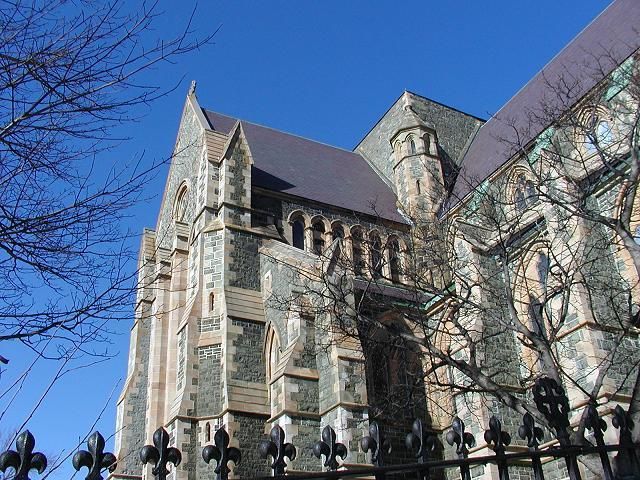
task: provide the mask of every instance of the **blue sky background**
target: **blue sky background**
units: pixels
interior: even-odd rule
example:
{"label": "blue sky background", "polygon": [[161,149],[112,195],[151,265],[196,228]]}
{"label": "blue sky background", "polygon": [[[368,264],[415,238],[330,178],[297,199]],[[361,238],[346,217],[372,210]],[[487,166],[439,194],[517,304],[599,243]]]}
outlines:
{"label": "blue sky background", "polygon": [[[203,34],[221,27],[213,44],[172,64],[162,64],[143,79],[166,88],[179,84],[177,89],[141,113],[144,117],[113,134],[125,133],[131,138],[101,160],[106,164],[129,161],[142,153],[146,162],[167,157],[171,153],[186,92],[192,79],[198,80],[197,95],[202,106],[217,111],[351,150],[400,95],[404,88],[485,119],[495,112],[610,2],[605,0],[471,1],[289,1],[207,0],[198,5],[193,27]],[[93,422],[105,407],[97,427],[107,436],[115,429],[115,403],[126,374],[129,322],[112,326],[118,332],[109,348],[116,356],[108,362],[69,373],[55,384],[27,425],[36,436],[37,448],[50,455],[65,451],[90,432]],[[41,361],[0,421],[0,433],[5,434],[22,424],[47,387],[58,366]],[[129,224],[122,227],[137,232],[155,223],[168,166],[148,186],[149,199],[132,209]],[[33,360],[33,354],[16,345],[2,344],[0,353],[11,360],[0,377],[0,392],[4,392],[15,377]],[[160,2],[166,13],[148,35],[157,37],[174,31],[188,19],[191,2]],[[68,460],[65,468],[49,477],[68,479],[73,471]],[[0,401],[0,411],[5,410],[6,397]]]}

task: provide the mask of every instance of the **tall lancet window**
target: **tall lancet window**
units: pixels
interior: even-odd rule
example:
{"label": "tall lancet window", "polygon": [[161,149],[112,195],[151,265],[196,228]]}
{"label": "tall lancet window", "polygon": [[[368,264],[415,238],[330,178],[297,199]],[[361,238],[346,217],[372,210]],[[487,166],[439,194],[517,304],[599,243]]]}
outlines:
{"label": "tall lancet window", "polygon": [[410,155],[415,155],[416,153],[416,148],[415,141],[413,136],[410,136],[408,140],[408,151]]}
{"label": "tall lancet window", "polygon": [[180,222],[184,222],[186,214],[187,204],[187,186],[183,185],[179,190],[176,199],[174,210],[174,219]]}
{"label": "tall lancet window", "polygon": [[300,219],[298,219],[293,222],[292,229],[292,233],[293,247],[304,250],[304,222]]}

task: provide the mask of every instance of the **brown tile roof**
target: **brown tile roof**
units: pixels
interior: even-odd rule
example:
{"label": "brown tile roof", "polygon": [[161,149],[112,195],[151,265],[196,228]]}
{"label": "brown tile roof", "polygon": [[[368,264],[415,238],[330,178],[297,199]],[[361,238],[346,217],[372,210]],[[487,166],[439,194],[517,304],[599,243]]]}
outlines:
{"label": "brown tile roof", "polygon": [[[617,66],[640,47],[640,0],[616,0],[606,9],[536,75],[488,121],[478,130],[464,157],[448,206],[453,207],[484,180],[512,157],[514,152],[511,140],[515,131],[524,136],[520,143],[529,143],[549,125],[536,121],[531,121],[537,108],[551,105],[561,109],[565,106],[574,104]],[[576,83],[570,98],[558,98],[558,89],[553,88],[562,78]]]}
{"label": "brown tile roof", "polygon": [[[397,210],[395,195],[389,186],[382,180],[359,154],[259,125],[242,120],[241,122],[254,162],[252,170],[252,185],[276,192],[284,193],[361,213],[373,215],[389,220],[406,223]],[[203,110],[213,129],[228,134],[238,120],[222,114]]]}

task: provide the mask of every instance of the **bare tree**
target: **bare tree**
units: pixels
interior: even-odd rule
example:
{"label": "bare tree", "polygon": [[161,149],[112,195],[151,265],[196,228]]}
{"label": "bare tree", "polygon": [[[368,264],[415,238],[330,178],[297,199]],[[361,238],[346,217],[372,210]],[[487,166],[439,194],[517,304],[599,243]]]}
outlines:
{"label": "bare tree", "polygon": [[51,359],[96,352],[95,342],[107,340],[110,320],[128,317],[137,275],[127,240],[129,233],[121,227],[129,209],[140,197],[160,162],[133,158],[122,161],[106,161],[123,138],[115,138],[119,126],[138,117],[142,108],[168,93],[168,89],[145,82],[149,72],[211,42],[212,33],[197,37],[192,30],[190,18],[179,34],[170,38],[154,37],[153,29],[161,14],[156,3],[98,2],[70,2],[63,0],[26,2],[18,0],[5,2],[0,12],[0,270],[0,340],[18,340]]}
{"label": "bare tree", "polygon": [[[549,81],[548,90],[554,94],[553,101],[526,112],[533,135],[514,122],[512,139],[499,139],[511,147],[502,173],[481,184],[482,179],[467,179],[477,190],[462,205],[437,218],[415,209],[407,214],[412,225],[407,230],[393,231],[380,219],[379,230],[386,230],[389,240],[363,236],[337,239],[314,260],[283,266],[290,278],[285,289],[271,293],[270,304],[286,310],[297,304],[314,313],[316,326],[328,332],[322,337],[331,342],[356,342],[367,357],[367,391],[373,414],[398,416],[398,412],[414,409],[428,396],[432,415],[472,412],[479,406],[503,414],[529,412],[546,424],[527,392],[537,377],[548,376],[564,384],[574,405],[596,404],[608,409],[611,397],[629,402],[634,413],[640,400],[638,338],[638,277],[640,262],[636,230],[640,225],[637,196],[640,87],[637,62],[627,61],[611,74],[612,58],[598,57],[596,76],[603,80],[578,87],[578,79],[567,74]],[[574,442],[585,443],[586,413],[572,426]],[[427,204],[442,203],[439,191]]]}

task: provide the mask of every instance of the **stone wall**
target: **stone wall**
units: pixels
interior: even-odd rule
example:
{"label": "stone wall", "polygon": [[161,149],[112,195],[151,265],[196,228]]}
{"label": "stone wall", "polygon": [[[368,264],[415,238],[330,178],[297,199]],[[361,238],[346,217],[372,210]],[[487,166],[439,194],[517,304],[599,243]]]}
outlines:
{"label": "stone wall", "polygon": [[229,237],[229,243],[230,247],[228,255],[228,269],[231,274],[228,283],[230,286],[259,291],[260,289],[260,262],[258,253],[258,249],[260,245],[260,240],[257,236],[247,232],[233,230],[229,229],[226,233]]}
{"label": "stone wall", "polygon": [[[425,123],[435,129],[438,138],[439,156],[447,163],[455,163],[459,165],[460,157],[468,140],[483,122],[476,118],[423,97],[408,93],[414,110]],[[403,116],[403,102],[401,98],[394,104],[365,137],[355,149],[360,153],[395,187],[392,167],[394,163],[394,156],[390,142],[391,138],[396,132]]]}
{"label": "stone wall", "polygon": [[219,415],[222,409],[224,400],[224,382],[222,376],[222,355],[223,351],[221,343],[213,345],[197,348],[198,361],[198,389],[194,409],[194,416],[212,416]]}
{"label": "stone wall", "polygon": [[234,468],[234,474],[240,477],[247,477],[263,475],[269,475],[270,471],[269,467],[270,463],[266,460],[260,457],[257,446],[261,440],[269,439],[265,433],[265,424],[267,417],[243,414],[235,411],[232,418],[233,431],[232,440],[242,453],[242,460],[240,464]]}
{"label": "stone wall", "polygon": [[132,374],[129,387],[126,391],[123,403],[123,421],[120,444],[121,448],[117,472],[126,475],[140,475],[141,469],[137,453],[145,444],[147,401],[147,392],[150,331],[149,327],[152,320],[147,315],[137,321],[137,339],[135,364]]}
{"label": "stone wall", "polygon": [[178,134],[178,138],[174,151],[156,228],[158,246],[164,248],[170,248],[175,234],[174,227],[173,210],[177,191],[182,182],[186,180],[188,185],[186,213],[184,219],[184,223],[192,223],[196,215],[198,162],[201,157],[203,130],[190,104],[186,103]]}
{"label": "stone wall", "polygon": [[264,325],[260,322],[254,322],[238,319],[231,319],[231,324],[242,328],[242,334],[235,336],[232,342],[232,347],[236,350],[233,359],[235,368],[231,373],[231,379],[259,383],[265,383],[265,379],[266,369],[264,361],[263,351],[265,330]]}

